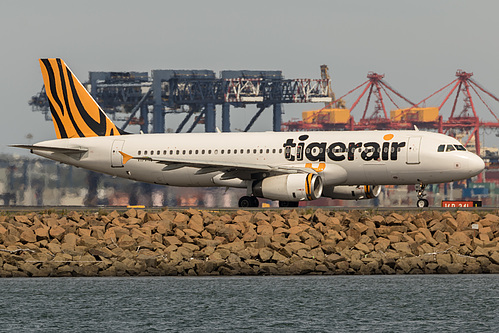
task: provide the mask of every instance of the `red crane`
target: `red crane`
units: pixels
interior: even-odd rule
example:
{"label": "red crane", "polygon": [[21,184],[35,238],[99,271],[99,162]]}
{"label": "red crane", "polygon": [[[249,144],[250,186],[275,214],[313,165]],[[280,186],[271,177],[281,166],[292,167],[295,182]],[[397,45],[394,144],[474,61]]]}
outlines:
{"label": "red crane", "polygon": [[[301,121],[291,121],[283,124],[284,128],[291,131],[302,130],[356,130],[396,128],[400,129],[407,128],[412,128],[412,125],[401,121],[393,121],[389,116],[387,109],[387,103],[392,103],[397,109],[401,109],[396,99],[398,97],[408,104],[410,109],[415,104],[409,100],[383,80],[385,74],[379,74],[371,71],[367,75],[367,80],[348,92],[344,95],[328,104],[323,108],[315,111],[305,112]],[[327,112],[332,110],[334,112],[341,112],[336,108],[341,108],[350,113],[349,121],[327,121]],[[365,103],[362,118],[356,123],[351,115],[351,113],[361,102],[365,97]],[[345,108],[345,97],[361,90],[360,95],[355,100],[350,108]],[[368,114],[371,104],[375,105],[372,113]],[[330,109],[332,107],[337,109]]]}
{"label": "red crane", "polygon": [[[362,87],[364,87],[361,93],[352,105],[349,112],[352,112],[362,99],[367,92],[367,97],[362,117],[358,123],[351,129],[380,129],[405,127],[404,125],[393,122],[388,115],[386,108],[386,104],[383,98],[383,93],[396,108],[401,109],[395,100],[395,99],[389,92],[393,93],[407,103],[412,107],[414,103],[390,86],[387,82],[383,80],[384,74],[369,72],[367,76],[368,80],[347,93],[342,98],[354,92]],[[367,113],[372,99],[374,99],[374,110],[372,114],[368,116]]]}
{"label": "red crane", "polygon": [[[476,154],[481,155],[480,133],[479,132],[480,128],[499,128],[499,119],[492,109],[481,94],[484,93],[499,103],[499,98],[487,90],[472,79],[473,73],[457,70],[455,79],[420,102],[416,106],[420,105],[424,103],[434,96],[450,87],[450,89],[443,100],[438,107],[440,111],[449,100],[453,100],[450,117],[445,121],[442,120],[442,116],[440,114],[438,122],[432,124],[428,124],[428,127],[437,129],[441,133],[446,133],[455,134],[460,131],[464,131],[469,132],[465,145],[467,145],[474,137]],[[477,113],[475,100],[473,100],[473,94],[477,97],[497,122],[487,122],[481,121]],[[462,98],[462,106],[461,111],[458,111],[460,95]]]}

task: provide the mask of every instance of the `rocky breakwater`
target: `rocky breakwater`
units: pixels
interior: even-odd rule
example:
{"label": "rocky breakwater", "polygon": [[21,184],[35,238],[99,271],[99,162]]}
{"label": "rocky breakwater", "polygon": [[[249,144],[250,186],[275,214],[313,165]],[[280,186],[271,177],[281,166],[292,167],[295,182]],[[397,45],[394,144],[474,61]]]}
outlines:
{"label": "rocky breakwater", "polygon": [[131,209],[122,214],[118,213],[30,213],[23,215],[0,215],[0,277],[84,276],[195,275],[278,275],[311,274],[411,274],[434,273],[499,273],[499,219],[497,215],[470,211],[442,212],[433,211],[400,213],[392,212],[360,211],[342,212],[318,210],[309,210],[213,212],[202,210],[148,212]]}

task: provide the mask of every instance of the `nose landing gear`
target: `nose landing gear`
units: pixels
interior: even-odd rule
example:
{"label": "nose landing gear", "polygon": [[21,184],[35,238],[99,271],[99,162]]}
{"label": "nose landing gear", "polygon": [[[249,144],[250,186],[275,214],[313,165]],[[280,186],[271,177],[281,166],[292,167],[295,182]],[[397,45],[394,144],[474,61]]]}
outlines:
{"label": "nose landing gear", "polygon": [[417,203],[417,207],[421,208],[428,207],[429,205],[429,203],[427,199],[424,199],[424,197],[428,194],[424,193],[424,192],[426,185],[421,183],[422,184],[416,184],[416,188],[418,200]]}

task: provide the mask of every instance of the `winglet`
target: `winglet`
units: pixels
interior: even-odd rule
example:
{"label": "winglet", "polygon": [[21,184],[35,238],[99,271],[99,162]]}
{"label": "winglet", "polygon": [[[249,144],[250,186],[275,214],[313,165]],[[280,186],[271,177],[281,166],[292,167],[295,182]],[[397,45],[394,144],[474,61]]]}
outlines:
{"label": "winglet", "polygon": [[118,152],[123,156],[123,164],[125,164],[131,159],[133,159],[133,156],[127,154],[121,151]]}

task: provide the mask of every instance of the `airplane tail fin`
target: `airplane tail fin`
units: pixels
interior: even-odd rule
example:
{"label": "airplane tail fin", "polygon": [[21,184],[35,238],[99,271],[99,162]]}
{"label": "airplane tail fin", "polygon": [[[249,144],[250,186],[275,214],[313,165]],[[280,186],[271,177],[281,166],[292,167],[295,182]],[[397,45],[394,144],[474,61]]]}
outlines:
{"label": "airplane tail fin", "polygon": [[61,58],[52,58],[50,59],[39,59],[42,74],[44,79],[45,89],[48,98],[57,138],[74,138],[81,137],[112,136],[126,134],[111,121]]}

